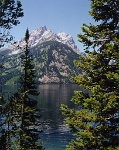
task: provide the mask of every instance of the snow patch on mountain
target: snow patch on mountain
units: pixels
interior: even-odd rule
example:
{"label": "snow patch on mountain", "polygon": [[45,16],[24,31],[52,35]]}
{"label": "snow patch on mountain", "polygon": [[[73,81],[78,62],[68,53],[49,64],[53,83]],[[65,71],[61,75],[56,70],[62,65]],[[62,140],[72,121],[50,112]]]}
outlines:
{"label": "snow patch on mountain", "polygon": [[68,45],[70,47],[77,53],[80,54],[80,52],[76,45],[75,44],[75,43],[72,36],[68,34],[65,33],[65,32],[61,32],[57,34],[60,39],[61,42]]}
{"label": "snow patch on mountain", "polygon": [[72,36],[63,32],[61,32],[57,34],[60,39],[61,42],[68,45],[73,48],[77,48],[73,39]]}

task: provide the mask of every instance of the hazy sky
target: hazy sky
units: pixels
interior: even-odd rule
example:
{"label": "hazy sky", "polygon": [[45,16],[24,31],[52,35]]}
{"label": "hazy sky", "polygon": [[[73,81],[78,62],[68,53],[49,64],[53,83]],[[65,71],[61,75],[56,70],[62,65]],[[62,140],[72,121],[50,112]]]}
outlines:
{"label": "hazy sky", "polygon": [[81,33],[81,27],[83,23],[89,23],[94,22],[88,12],[90,9],[90,0],[21,0],[22,6],[23,4],[24,17],[20,19],[20,23],[21,22],[18,26],[13,28],[11,32],[14,37],[15,37],[15,40],[17,40],[23,37],[28,26],[30,32],[31,31],[34,29],[38,28],[38,27],[46,25],[47,28],[52,30],[54,33],[58,33],[61,31],[65,32],[73,36],[74,40],[76,43],[76,44],[81,51],[83,51],[83,47],[81,43],[78,42],[78,38],[76,34]]}

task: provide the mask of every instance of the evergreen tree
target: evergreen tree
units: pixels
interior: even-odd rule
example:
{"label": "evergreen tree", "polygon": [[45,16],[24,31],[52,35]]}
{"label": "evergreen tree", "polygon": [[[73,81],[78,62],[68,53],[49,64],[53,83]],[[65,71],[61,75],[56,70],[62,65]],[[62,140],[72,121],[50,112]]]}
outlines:
{"label": "evergreen tree", "polygon": [[32,55],[30,55],[30,51],[28,45],[29,37],[29,33],[28,28],[25,36],[26,46],[23,53],[23,54],[21,58],[23,70],[23,72],[20,78],[19,87],[17,92],[13,95],[9,97],[8,95],[8,98],[7,103],[4,104],[1,109],[4,119],[1,123],[1,129],[0,148],[2,150],[9,150],[13,149],[22,150],[42,150],[43,148],[41,143],[39,143],[39,132],[37,128],[32,128],[35,127],[39,123],[40,115],[41,117],[39,109],[37,109],[37,101],[33,98],[39,95],[39,92],[37,92],[37,87],[35,81],[35,72],[33,62]]}
{"label": "evergreen tree", "polygon": [[14,119],[13,114],[13,96],[10,97],[10,99],[8,94],[8,100],[6,100],[7,102],[3,104],[1,108],[2,108],[1,110],[1,114],[0,118],[1,116],[0,120],[1,118],[0,124],[1,128],[0,129],[0,135],[1,133],[0,140],[0,149],[3,150],[11,150],[11,146],[12,142],[11,137],[12,139],[11,132],[12,130],[11,129],[13,125],[13,117]]}
{"label": "evergreen tree", "polygon": [[74,81],[86,90],[85,92],[81,91],[74,91],[75,95],[72,99],[72,102],[76,104],[79,108],[75,110],[71,109],[64,105],[61,106],[63,113],[66,117],[66,121],[70,130],[74,133],[76,139],[70,142],[66,149],[69,150],[118,150],[119,148],[119,0],[91,0],[91,9],[90,14],[94,19],[97,23],[97,25],[88,24],[90,25],[84,24],[82,28],[83,34],[78,34],[79,41],[83,43],[86,48],[87,57],[81,57],[79,61],[75,61],[75,64],[80,68],[82,68],[84,75],[82,76],[77,76],[73,78]]}
{"label": "evergreen tree", "polygon": [[[13,0],[0,0],[0,49],[6,43],[12,40],[13,38],[11,34],[10,36],[10,29],[14,26],[18,25],[20,23],[19,20],[20,17],[23,17],[23,12],[21,2],[18,0],[17,1]],[[1,90],[0,92],[0,149],[3,150],[10,150],[11,145],[9,144],[11,143],[10,136],[10,129],[11,121],[12,117],[10,117],[11,113],[11,109],[9,107],[10,103],[5,100],[7,99],[4,99],[4,96]],[[4,68],[3,67],[2,63],[1,65],[0,63],[0,69]],[[2,85],[2,82],[1,83]]]}
{"label": "evergreen tree", "polygon": [[20,86],[15,96],[16,98],[16,120],[20,124],[19,127],[16,127],[16,132],[15,130],[13,131],[15,136],[16,136],[16,140],[18,144],[17,143],[17,148],[20,150],[40,150],[42,149],[42,145],[37,143],[39,138],[38,135],[38,131],[34,129],[31,129],[31,126],[35,126],[37,124],[36,117],[39,117],[35,114],[40,111],[37,108],[37,101],[32,97],[40,95],[39,94],[37,91],[37,87],[35,81],[35,76],[34,67],[32,63],[32,57],[30,54],[29,48],[28,46],[29,36],[29,32],[27,28],[25,37],[26,45],[24,53],[21,58],[21,59],[23,66],[23,72],[20,78]]}
{"label": "evergreen tree", "polygon": [[12,40],[13,38],[10,34],[9,30],[14,26],[18,25],[20,23],[19,20],[20,17],[23,17],[23,12],[21,2],[18,0],[17,1],[13,0],[0,0],[0,47],[2,47],[6,41],[7,42],[8,42]]}

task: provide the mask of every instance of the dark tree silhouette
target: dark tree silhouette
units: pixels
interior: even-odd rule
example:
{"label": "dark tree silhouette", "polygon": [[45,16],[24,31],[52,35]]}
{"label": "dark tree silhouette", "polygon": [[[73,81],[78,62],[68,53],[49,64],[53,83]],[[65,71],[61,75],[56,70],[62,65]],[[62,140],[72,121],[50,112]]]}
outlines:
{"label": "dark tree silhouette", "polygon": [[22,17],[23,17],[23,12],[21,2],[18,0],[17,1],[13,0],[0,0],[0,47],[4,46],[4,43],[7,42],[11,41],[13,38],[11,34],[10,36],[10,29],[14,26],[18,25],[20,23],[19,18]]}

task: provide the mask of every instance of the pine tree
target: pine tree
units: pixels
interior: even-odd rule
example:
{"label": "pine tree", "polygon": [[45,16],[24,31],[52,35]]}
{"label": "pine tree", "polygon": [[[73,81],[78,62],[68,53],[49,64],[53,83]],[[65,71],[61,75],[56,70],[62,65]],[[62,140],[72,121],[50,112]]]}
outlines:
{"label": "pine tree", "polygon": [[20,150],[39,150],[43,149],[41,144],[38,144],[38,139],[39,139],[38,135],[38,131],[34,129],[34,130],[30,128],[31,126],[35,125],[35,123],[37,124],[36,118],[36,114],[39,110],[37,108],[37,101],[32,97],[40,95],[39,94],[39,92],[37,92],[37,87],[35,81],[35,74],[34,67],[32,63],[33,62],[32,57],[32,55],[30,55],[30,51],[28,46],[29,36],[29,32],[27,28],[25,37],[26,45],[24,53],[21,58],[21,59],[23,66],[23,72],[20,78],[20,82],[19,84],[20,86],[17,93],[16,94],[16,115],[16,121],[20,123],[19,127],[16,127],[16,131],[17,132],[13,131],[15,136],[16,133],[16,141],[20,144],[17,144],[17,148]]}
{"label": "pine tree", "polygon": [[82,28],[83,34],[78,34],[79,41],[83,43],[86,48],[87,57],[80,57],[80,60],[75,62],[76,65],[83,70],[83,76],[77,76],[73,78],[74,82],[85,89],[85,92],[81,91],[74,91],[75,95],[71,101],[79,107],[75,110],[71,109],[64,105],[61,106],[63,113],[66,117],[66,121],[70,130],[74,133],[75,139],[70,142],[66,149],[69,150],[118,150],[119,148],[119,0],[91,0],[91,9],[90,14],[98,24],[96,25],[89,24],[89,25],[84,24]]}
{"label": "pine tree", "polygon": [[[10,29],[14,26],[18,25],[20,23],[19,18],[22,17],[23,17],[23,12],[21,2],[18,0],[17,1],[13,0],[0,0],[0,49],[6,43],[11,41],[12,39],[13,41],[13,37],[10,33]],[[11,142],[10,137],[10,132],[9,125],[11,124],[11,120],[12,118],[10,117],[11,113],[11,109],[7,107],[9,107],[10,103],[5,100],[7,99],[4,99],[4,96],[1,90],[0,93],[0,149],[3,150],[9,150],[11,146],[10,145]],[[0,64],[0,69],[4,68],[3,67],[3,64]],[[1,119],[4,118],[4,121]],[[2,82],[1,83],[2,85]],[[9,93],[8,94],[9,96]]]}
{"label": "pine tree", "polygon": [[5,100],[7,101],[3,104],[2,102],[1,113],[1,114],[0,118],[1,116],[0,120],[1,118],[0,127],[1,127],[0,130],[1,135],[0,138],[0,149],[3,150],[11,150],[12,139],[11,141],[12,136],[11,133],[12,129],[11,129],[13,125],[13,117],[14,119],[13,114],[13,96],[9,97],[9,92],[8,94],[8,100]]}
{"label": "pine tree", "polygon": [[22,17],[23,17],[23,12],[21,2],[18,0],[17,1],[13,0],[0,0],[0,49],[3,45],[4,47],[4,43],[7,42],[11,41],[13,38],[9,31],[12,27],[18,25],[20,23],[19,18]]}
{"label": "pine tree", "polygon": [[[39,109],[37,109],[37,102],[34,98],[34,97],[39,95],[39,92],[37,92],[37,87],[35,81],[35,72],[33,62],[32,55],[30,55],[30,51],[28,46],[29,36],[29,32],[27,29],[25,37],[26,45],[23,54],[21,57],[23,72],[20,78],[19,87],[17,92],[13,95],[9,97],[8,95],[8,99],[7,102],[2,105],[2,107],[1,111],[4,117],[4,121],[0,124],[1,126],[0,150],[10,150],[16,148],[14,149],[21,150],[41,150],[43,149],[42,144],[38,142],[39,138],[39,132],[37,129],[33,129],[30,127],[37,125],[37,118],[39,122],[39,120],[41,115],[40,114]],[[1,104],[3,103],[1,100]]]}

